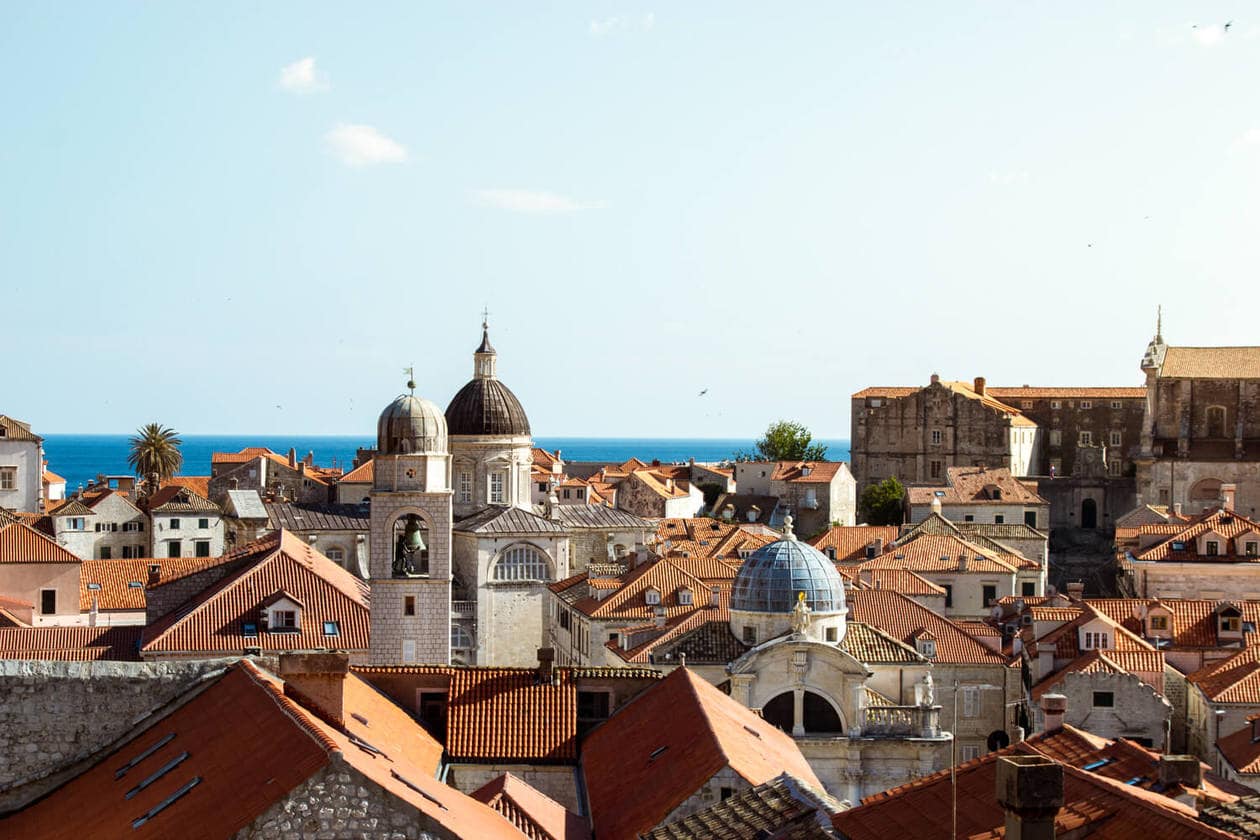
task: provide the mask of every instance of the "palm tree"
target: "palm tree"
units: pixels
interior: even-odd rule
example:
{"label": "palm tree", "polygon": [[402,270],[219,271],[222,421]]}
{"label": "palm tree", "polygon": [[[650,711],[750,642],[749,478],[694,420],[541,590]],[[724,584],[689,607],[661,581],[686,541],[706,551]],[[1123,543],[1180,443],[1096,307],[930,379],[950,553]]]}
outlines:
{"label": "palm tree", "polygon": [[131,438],[128,461],[138,477],[149,479],[153,484],[149,492],[155,492],[163,483],[177,472],[182,463],[180,448],[182,441],[175,430],[163,426],[157,423],[149,423],[137,430],[136,436]]}

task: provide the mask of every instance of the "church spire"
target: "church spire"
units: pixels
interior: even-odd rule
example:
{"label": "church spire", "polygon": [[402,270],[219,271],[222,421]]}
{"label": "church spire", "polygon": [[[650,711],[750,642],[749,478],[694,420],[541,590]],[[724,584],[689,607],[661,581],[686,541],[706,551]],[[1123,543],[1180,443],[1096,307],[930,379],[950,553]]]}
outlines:
{"label": "church spire", "polygon": [[496,378],[497,355],[488,338],[488,309],[483,309],[483,320],[482,324],[483,334],[482,342],[474,354],[474,378],[479,379],[492,379]]}

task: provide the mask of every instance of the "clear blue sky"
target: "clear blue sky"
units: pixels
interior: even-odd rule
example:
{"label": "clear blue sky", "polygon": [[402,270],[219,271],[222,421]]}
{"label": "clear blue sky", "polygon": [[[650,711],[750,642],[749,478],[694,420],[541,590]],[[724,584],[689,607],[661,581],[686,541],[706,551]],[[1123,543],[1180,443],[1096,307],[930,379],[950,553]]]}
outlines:
{"label": "clear blue sky", "polygon": [[403,388],[402,368],[414,360],[421,392],[443,406],[470,375],[482,305],[489,305],[502,378],[519,394],[539,435],[753,436],[779,416],[800,419],[822,436],[847,436],[850,393],[864,386],[986,375],[992,384],[1139,384],[1138,363],[1162,301],[1168,341],[1183,344],[1255,344],[1260,234],[1260,9],[1249,3],[1141,3],[949,3],[621,4],[7,3],[0,28],[0,262],[8,364],[0,411],[33,422],[40,431],[122,432],[156,419],[187,433],[372,433],[378,410]]}

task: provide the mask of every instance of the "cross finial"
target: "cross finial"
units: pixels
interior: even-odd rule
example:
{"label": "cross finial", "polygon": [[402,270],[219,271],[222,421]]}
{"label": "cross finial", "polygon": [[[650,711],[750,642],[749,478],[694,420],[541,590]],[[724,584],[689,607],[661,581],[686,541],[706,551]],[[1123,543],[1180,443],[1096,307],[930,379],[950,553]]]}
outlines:
{"label": "cross finial", "polygon": [[482,325],[484,330],[488,330],[488,320],[489,312],[488,307],[483,307],[482,315],[483,317],[483,321]]}
{"label": "cross finial", "polygon": [[414,362],[412,365],[402,370],[408,375],[408,380],[406,384],[413,397],[416,386],[414,379]]}

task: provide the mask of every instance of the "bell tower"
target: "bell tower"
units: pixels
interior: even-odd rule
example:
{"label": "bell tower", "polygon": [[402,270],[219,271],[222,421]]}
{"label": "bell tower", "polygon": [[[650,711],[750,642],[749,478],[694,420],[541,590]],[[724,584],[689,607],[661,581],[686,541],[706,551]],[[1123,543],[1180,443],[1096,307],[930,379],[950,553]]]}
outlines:
{"label": "bell tower", "polygon": [[447,427],[442,411],[430,401],[414,396],[415,381],[408,381],[409,393],[397,397],[382,413],[378,422],[378,450],[373,462],[373,488],[371,492],[369,582],[371,590],[371,635],[369,663],[379,665],[414,663],[445,664],[450,661],[450,625],[452,498]]}

